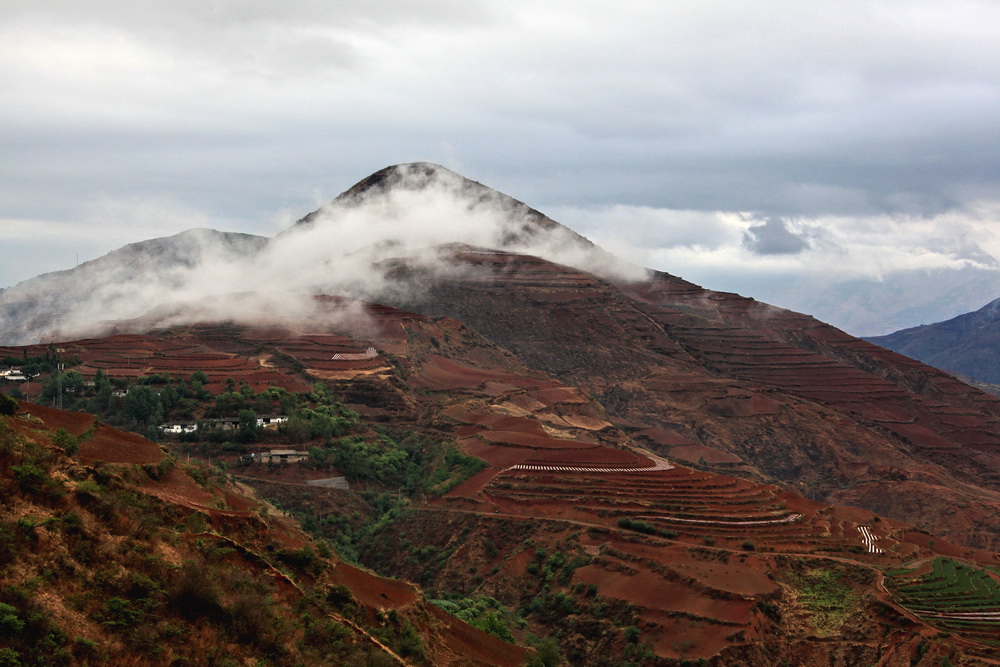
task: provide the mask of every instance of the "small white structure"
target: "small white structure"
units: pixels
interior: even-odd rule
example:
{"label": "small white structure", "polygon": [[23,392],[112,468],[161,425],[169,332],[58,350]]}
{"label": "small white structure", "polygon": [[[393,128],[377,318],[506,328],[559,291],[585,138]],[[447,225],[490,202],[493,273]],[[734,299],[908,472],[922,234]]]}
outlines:
{"label": "small white structure", "polygon": [[9,369],[4,371],[0,371],[0,375],[8,382],[26,382],[28,379],[20,369]]}
{"label": "small white structure", "polygon": [[285,415],[265,415],[257,418],[257,426],[260,428],[277,429],[279,425],[287,422],[289,418]]}
{"label": "small white structure", "polygon": [[161,424],[158,428],[163,434],[173,434],[178,435],[186,433],[193,433],[197,431],[198,427],[197,422],[191,421],[185,421],[183,422],[177,422]]}

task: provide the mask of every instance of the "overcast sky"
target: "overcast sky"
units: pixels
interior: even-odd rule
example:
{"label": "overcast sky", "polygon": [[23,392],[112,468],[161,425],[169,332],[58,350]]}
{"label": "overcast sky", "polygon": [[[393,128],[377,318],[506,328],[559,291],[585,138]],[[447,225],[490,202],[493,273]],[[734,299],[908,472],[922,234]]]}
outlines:
{"label": "overcast sky", "polygon": [[588,2],[438,0],[298,1],[0,0],[0,179],[0,287],[98,256],[129,242],[200,226],[270,235],[380,167],[408,161],[435,161],[520,199],[619,253],[710,287],[748,292],[769,278],[878,276],[909,268],[990,264],[980,251],[1000,255],[1000,4],[992,0],[943,2],[918,0]]}

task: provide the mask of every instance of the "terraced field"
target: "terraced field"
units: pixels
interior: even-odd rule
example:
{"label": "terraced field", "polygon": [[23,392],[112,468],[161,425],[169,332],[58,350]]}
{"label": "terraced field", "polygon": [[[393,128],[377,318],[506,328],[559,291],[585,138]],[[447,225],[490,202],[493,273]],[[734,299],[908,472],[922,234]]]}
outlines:
{"label": "terraced field", "polygon": [[1000,582],[996,573],[958,560],[940,557],[928,563],[923,563],[911,569],[903,569],[887,572],[887,584],[900,604],[928,623],[979,642],[1000,645]]}
{"label": "terraced field", "polygon": [[[1000,504],[1000,402],[945,374],[851,336],[810,317],[735,295],[709,291],[670,275],[652,272],[647,280],[626,283],[609,281],[537,258],[507,253],[454,249],[452,259],[470,270],[446,279],[429,277],[426,293],[396,304],[430,315],[458,318],[479,334],[511,351],[529,367],[589,393],[602,405],[604,416],[663,456],[759,479],[769,478],[816,499],[864,507],[880,515],[916,521],[919,528],[979,547],[995,546]],[[868,488],[872,480],[887,480],[895,492]],[[989,498],[968,491],[967,482],[987,487]],[[928,488],[948,490],[929,497]],[[428,382],[429,389],[446,386]]]}
{"label": "terraced field", "polygon": [[[226,391],[226,382],[230,377],[239,385],[245,383],[258,392],[274,386],[297,392],[307,391],[315,380],[345,380],[389,371],[386,353],[397,353],[406,344],[403,324],[422,321],[419,315],[379,306],[330,297],[316,297],[320,307],[338,311],[348,310],[367,336],[362,338],[345,334],[327,323],[309,321],[254,327],[223,323],[189,325],[160,330],[150,334],[119,334],[97,339],[84,339],[60,344],[59,352],[65,358],[77,357],[81,362],[72,369],[91,379],[99,370],[114,378],[137,378],[160,373],[186,378],[197,371],[209,377],[205,388],[214,394]],[[53,351],[46,344],[21,347],[0,347],[0,356],[42,356]],[[40,390],[47,377],[25,388],[31,396]],[[374,355],[367,354],[368,349],[377,349]]]}
{"label": "terraced field", "polygon": [[633,471],[596,472],[589,469],[559,466],[557,471],[516,466],[497,476],[487,490],[488,499],[507,513],[537,512],[546,507],[552,512],[559,507],[572,508],[577,519],[596,524],[614,525],[639,532],[664,536],[695,543],[707,543],[723,547],[816,553],[850,549],[861,543],[860,534],[843,530],[831,531],[831,520],[798,503],[799,507],[791,507],[780,492],[774,487],[677,467],[667,470],[637,469]]}

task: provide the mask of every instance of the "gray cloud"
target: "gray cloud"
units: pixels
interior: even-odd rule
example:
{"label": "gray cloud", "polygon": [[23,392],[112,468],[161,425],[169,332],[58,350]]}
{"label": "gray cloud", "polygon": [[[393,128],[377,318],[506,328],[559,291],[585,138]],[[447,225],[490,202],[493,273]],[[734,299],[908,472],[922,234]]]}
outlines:
{"label": "gray cloud", "polygon": [[790,230],[786,221],[780,218],[767,218],[763,223],[753,225],[744,232],[743,245],[752,252],[761,255],[793,255],[806,250],[809,246],[808,241],[801,236]]}

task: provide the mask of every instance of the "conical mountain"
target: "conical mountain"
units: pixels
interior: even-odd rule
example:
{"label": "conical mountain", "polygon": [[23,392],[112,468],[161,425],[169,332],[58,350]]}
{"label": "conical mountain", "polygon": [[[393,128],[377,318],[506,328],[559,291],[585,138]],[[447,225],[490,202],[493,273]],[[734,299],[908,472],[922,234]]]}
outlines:
{"label": "conical mountain", "polygon": [[625,276],[639,280],[645,278],[645,271],[614,256],[577,233],[517,199],[436,164],[417,162],[386,167],[358,182],[328,204],[307,215],[274,239],[279,243],[288,238],[301,237],[310,239],[303,249],[321,247],[325,253],[335,246],[339,251],[368,252],[373,261],[447,244],[463,244],[475,247],[534,255],[603,275]]}
{"label": "conical mountain", "polygon": [[597,273],[643,279],[646,271],[619,259],[522,202],[435,164],[415,163],[387,167],[366,178],[272,239],[210,230],[191,230],[174,236],[132,244],[74,268],[33,278],[0,293],[0,344],[32,343],[60,332],[61,336],[98,334],[104,322],[135,318],[164,305],[176,312],[177,305],[231,293],[265,292],[338,294],[379,301],[388,289],[399,290],[376,266],[393,257],[421,255],[426,263],[448,271],[448,262],[440,247],[455,244],[530,254]]}
{"label": "conical mountain", "polygon": [[[946,488],[946,495],[924,504],[918,525],[980,545],[1000,544],[1000,520],[960,516],[950,502],[956,498],[1000,507],[1000,495],[984,490],[1000,478],[1000,403],[951,377],[843,333],[812,318],[734,295],[709,291],[675,277],[630,266],[519,201],[436,165],[417,162],[378,171],[272,240],[199,231],[125,248],[70,272],[42,276],[5,292],[0,303],[6,308],[0,343],[14,343],[58,329],[65,340],[75,331],[94,336],[101,321],[116,320],[107,330],[124,331],[187,321],[316,321],[313,294],[328,294],[397,306],[426,315],[457,318],[519,358],[528,366],[587,389],[617,421],[645,434],[651,444],[670,456],[686,451],[744,467],[745,473],[811,490],[812,498],[850,502],[913,521],[908,505]],[[150,310],[170,315],[136,319]]]}

